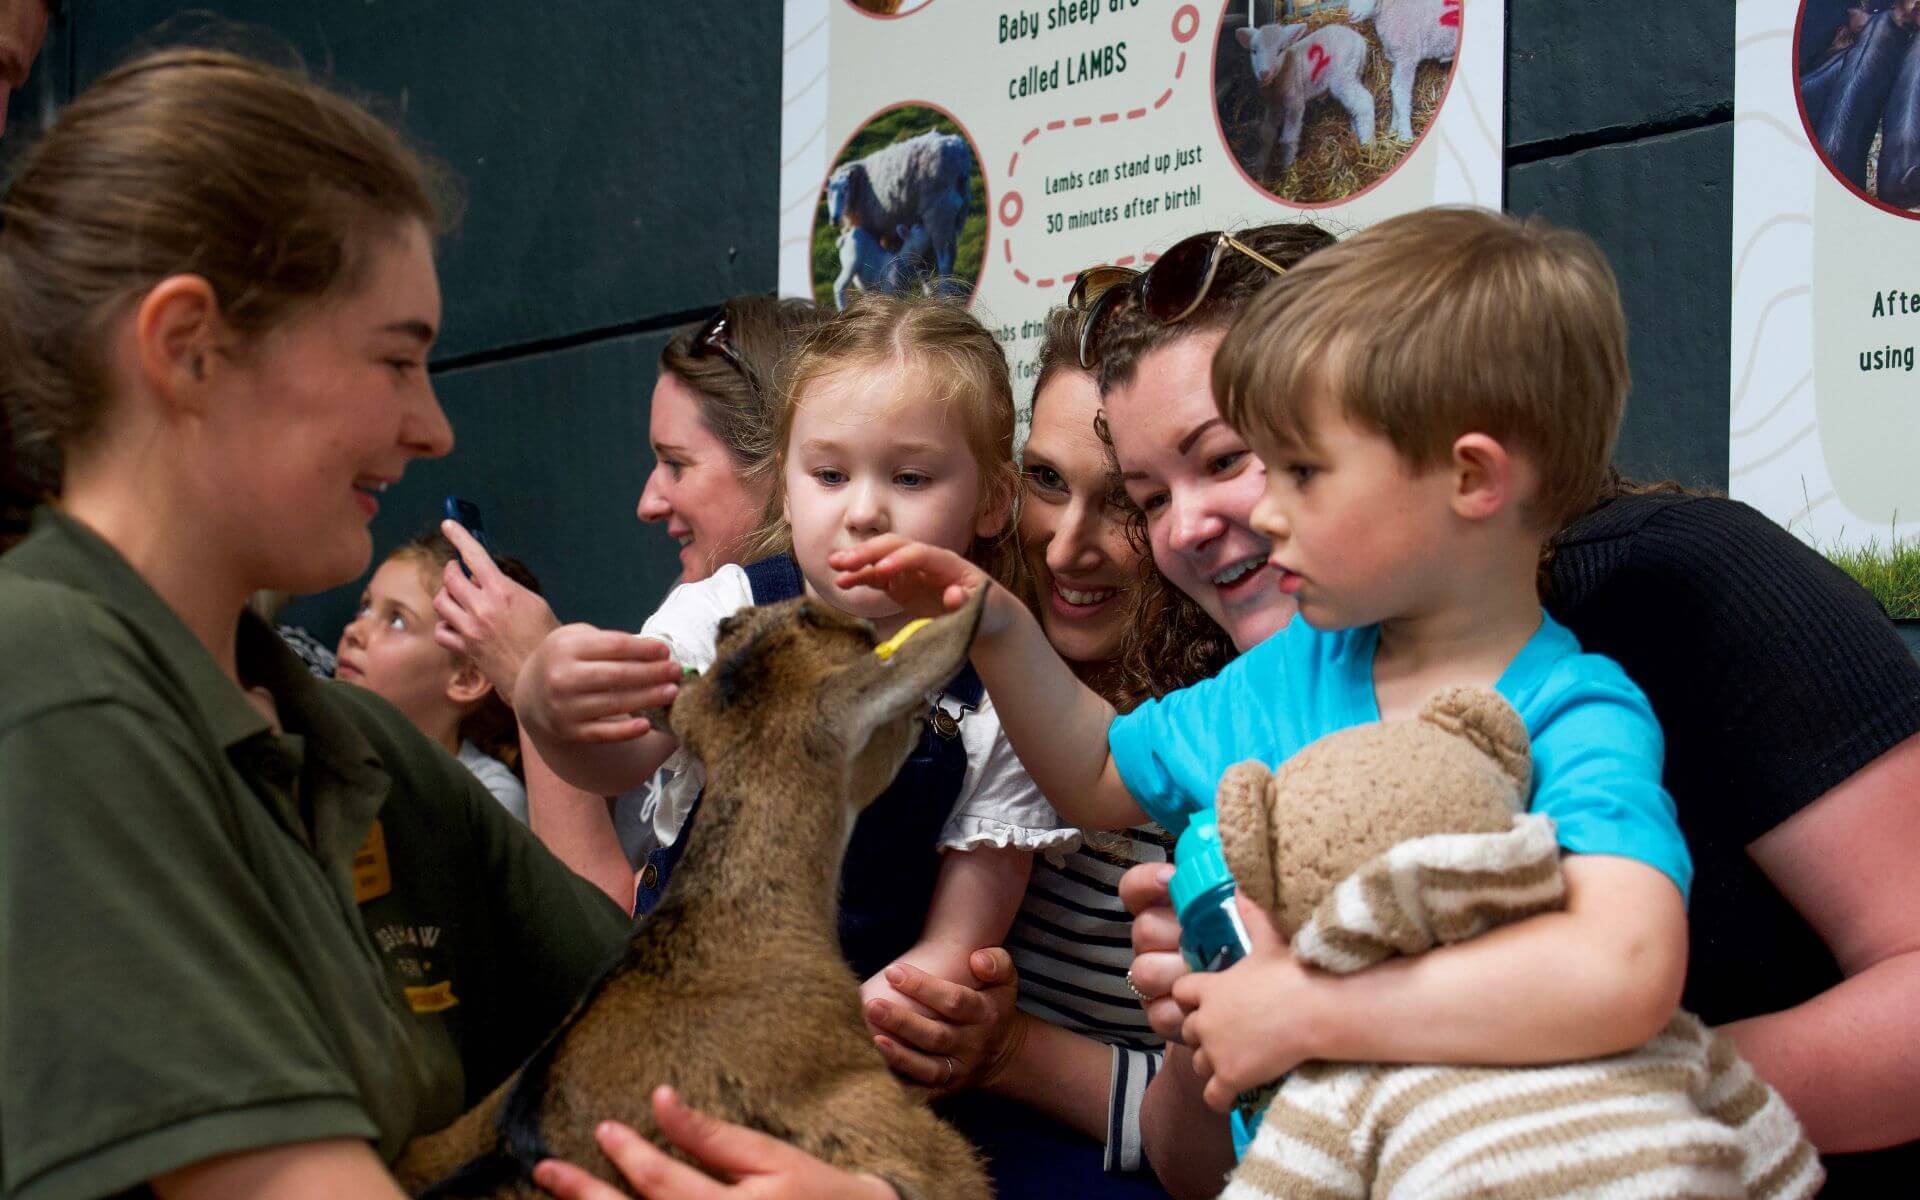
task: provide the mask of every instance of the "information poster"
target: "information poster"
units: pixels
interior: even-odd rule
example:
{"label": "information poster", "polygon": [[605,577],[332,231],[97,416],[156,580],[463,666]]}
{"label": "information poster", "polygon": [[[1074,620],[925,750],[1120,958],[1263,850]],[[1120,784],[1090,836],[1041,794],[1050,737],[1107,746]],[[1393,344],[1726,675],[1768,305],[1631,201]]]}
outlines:
{"label": "information poster", "polygon": [[779,279],[781,291],[841,304],[864,288],[940,288],[963,293],[1003,342],[1024,396],[1044,314],[1065,299],[1079,270],[1098,263],[1145,267],[1173,242],[1198,231],[1310,218],[1343,235],[1386,216],[1437,203],[1501,204],[1504,4],[1496,0],[947,0],[788,0],[785,19]]}
{"label": "information poster", "polygon": [[[1915,373],[1920,310],[1920,0],[1745,0],[1737,5],[1729,489],[1865,579],[1884,566],[1920,531],[1920,374]],[[1684,336],[1685,321],[1676,314],[1672,336]]]}

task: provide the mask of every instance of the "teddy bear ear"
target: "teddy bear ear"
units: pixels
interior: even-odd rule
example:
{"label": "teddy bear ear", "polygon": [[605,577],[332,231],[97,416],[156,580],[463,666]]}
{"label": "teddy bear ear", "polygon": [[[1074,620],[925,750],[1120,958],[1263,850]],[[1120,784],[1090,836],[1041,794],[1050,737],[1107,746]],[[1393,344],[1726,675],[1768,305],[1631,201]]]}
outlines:
{"label": "teddy bear ear", "polygon": [[1509,702],[1493,689],[1457,685],[1437,692],[1424,703],[1417,717],[1455,736],[1464,738],[1489,757],[1515,782],[1520,809],[1525,810],[1530,796],[1531,774],[1530,740],[1523,720]]}
{"label": "teddy bear ear", "polygon": [[1279,899],[1274,863],[1274,832],[1272,828],[1272,772],[1259,761],[1247,761],[1233,765],[1224,772],[1217,789],[1215,816],[1224,859],[1239,891],[1268,911],[1278,911]]}

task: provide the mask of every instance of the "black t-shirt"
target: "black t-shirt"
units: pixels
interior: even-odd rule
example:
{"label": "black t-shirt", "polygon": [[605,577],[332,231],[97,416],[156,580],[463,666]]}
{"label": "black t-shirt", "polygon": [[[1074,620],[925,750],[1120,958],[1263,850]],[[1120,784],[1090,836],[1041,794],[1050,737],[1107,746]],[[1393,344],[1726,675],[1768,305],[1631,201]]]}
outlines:
{"label": "black t-shirt", "polygon": [[[1920,728],[1920,669],[1875,599],[1834,566],[1753,508],[1724,498],[1650,494],[1621,497],[1577,521],[1556,540],[1546,607],[1591,651],[1615,658],[1647,694],[1667,736],[1665,777],[1697,869],[1690,906],[1691,956],[1684,1005],[1713,1025],[1793,1007],[1843,978],[1828,948],[1750,859],[1745,848]],[[1833,1161],[1829,1195],[1849,1195],[1861,1155]],[[1920,1142],[1871,1156],[1874,1167],[1920,1166]]]}

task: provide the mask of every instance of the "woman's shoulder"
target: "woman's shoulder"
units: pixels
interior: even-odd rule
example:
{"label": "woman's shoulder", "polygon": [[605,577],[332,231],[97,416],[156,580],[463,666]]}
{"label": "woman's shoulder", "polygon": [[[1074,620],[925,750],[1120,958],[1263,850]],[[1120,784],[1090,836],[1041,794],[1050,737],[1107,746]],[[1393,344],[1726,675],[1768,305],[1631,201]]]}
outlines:
{"label": "woman's shoulder", "polygon": [[8,685],[0,689],[0,731],[50,711],[78,704],[109,701],[143,707],[161,707],[155,665],[136,631],[102,599],[87,591],[59,581],[27,577],[0,569],[0,661],[7,664]]}

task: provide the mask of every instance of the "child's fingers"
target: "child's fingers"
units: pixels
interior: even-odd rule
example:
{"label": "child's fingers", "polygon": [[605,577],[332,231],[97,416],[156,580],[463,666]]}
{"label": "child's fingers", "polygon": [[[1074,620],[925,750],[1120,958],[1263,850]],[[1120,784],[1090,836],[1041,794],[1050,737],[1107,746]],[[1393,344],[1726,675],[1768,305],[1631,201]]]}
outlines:
{"label": "child's fingers", "polygon": [[1203,1090],[1202,1097],[1209,1109],[1222,1114],[1230,1112],[1239,1091],[1220,1078],[1216,1076],[1208,1081]]}
{"label": "child's fingers", "polygon": [[1204,1080],[1212,1077],[1214,1073],[1213,1065],[1205,1049],[1196,1049],[1191,1057],[1192,1069],[1195,1075]]}
{"label": "child's fingers", "polygon": [[884,534],[848,548],[832,552],[826,561],[831,568],[845,572],[854,571],[871,565],[900,547],[908,544],[908,540],[899,534]]}

